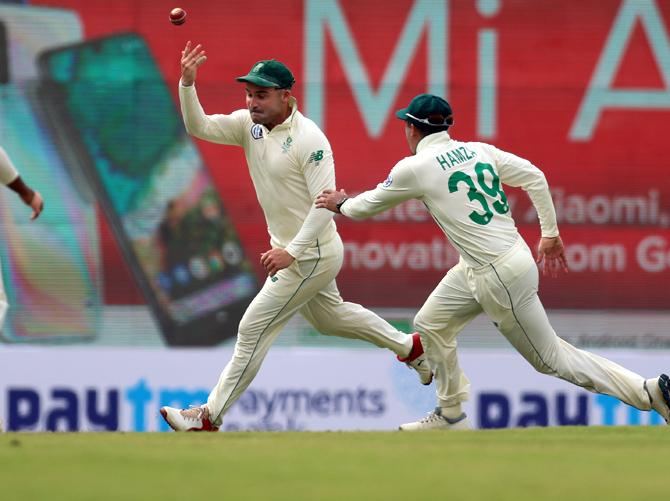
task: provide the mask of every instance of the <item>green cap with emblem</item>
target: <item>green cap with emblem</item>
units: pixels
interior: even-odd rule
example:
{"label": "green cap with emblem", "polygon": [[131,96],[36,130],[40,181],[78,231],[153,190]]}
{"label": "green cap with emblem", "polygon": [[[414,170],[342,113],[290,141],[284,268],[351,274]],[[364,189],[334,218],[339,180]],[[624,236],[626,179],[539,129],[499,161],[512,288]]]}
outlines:
{"label": "green cap with emblem", "polygon": [[414,97],[407,107],[399,110],[395,112],[396,117],[414,124],[418,124],[422,126],[447,127],[454,124],[452,109],[448,102],[444,99],[436,95],[428,94],[421,94]]}
{"label": "green cap with emblem", "polygon": [[295,78],[286,65],[279,61],[272,59],[259,61],[255,63],[247,75],[235,79],[240,82],[248,82],[263,87],[269,87],[281,89],[290,89],[295,82]]}

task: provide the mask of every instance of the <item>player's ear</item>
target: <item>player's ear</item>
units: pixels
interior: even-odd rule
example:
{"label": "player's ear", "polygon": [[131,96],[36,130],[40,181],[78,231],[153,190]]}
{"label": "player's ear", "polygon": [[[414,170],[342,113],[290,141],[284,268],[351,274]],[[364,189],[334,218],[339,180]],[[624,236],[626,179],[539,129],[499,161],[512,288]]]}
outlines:
{"label": "player's ear", "polygon": [[418,128],[413,124],[409,122],[407,122],[409,130],[409,135],[412,137],[416,137],[420,135],[420,132]]}

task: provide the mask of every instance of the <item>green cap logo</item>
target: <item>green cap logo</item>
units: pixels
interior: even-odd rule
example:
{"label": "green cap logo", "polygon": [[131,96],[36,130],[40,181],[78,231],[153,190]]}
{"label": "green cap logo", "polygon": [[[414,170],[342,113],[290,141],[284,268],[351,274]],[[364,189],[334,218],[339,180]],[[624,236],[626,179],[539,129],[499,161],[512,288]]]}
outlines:
{"label": "green cap logo", "polygon": [[285,89],[290,89],[295,82],[294,76],[285,64],[276,60],[263,60],[254,64],[248,74],[235,79],[240,82],[248,82],[263,87],[267,87]]}

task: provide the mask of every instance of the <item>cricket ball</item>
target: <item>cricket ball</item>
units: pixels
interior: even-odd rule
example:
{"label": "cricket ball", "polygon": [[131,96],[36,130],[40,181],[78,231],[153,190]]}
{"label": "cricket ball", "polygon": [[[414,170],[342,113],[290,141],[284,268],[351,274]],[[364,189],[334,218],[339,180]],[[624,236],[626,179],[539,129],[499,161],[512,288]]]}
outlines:
{"label": "cricket ball", "polygon": [[175,8],[170,11],[169,18],[170,22],[175,25],[180,25],[186,22],[186,11],[180,8]]}

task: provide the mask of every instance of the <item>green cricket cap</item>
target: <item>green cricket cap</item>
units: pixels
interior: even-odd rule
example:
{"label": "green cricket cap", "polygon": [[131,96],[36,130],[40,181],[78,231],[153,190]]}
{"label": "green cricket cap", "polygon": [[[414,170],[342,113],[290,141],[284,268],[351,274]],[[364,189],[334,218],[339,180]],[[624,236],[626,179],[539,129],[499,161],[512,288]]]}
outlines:
{"label": "green cricket cap", "polygon": [[295,82],[295,78],[286,65],[279,61],[272,59],[270,60],[262,60],[255,63],[247,75],[235,79],[240,82],[249,82],[262,87],[270,87],[284,89],[290,89]]}
{"label": "green cricket cap", "polygon": [[421,94],[414,97],[406,108],[401,109],[395,112],[396,117],[411,123],[440,127],[450,126],[454,124],[452,108],[446,100],[436,95],[428,94]]}

